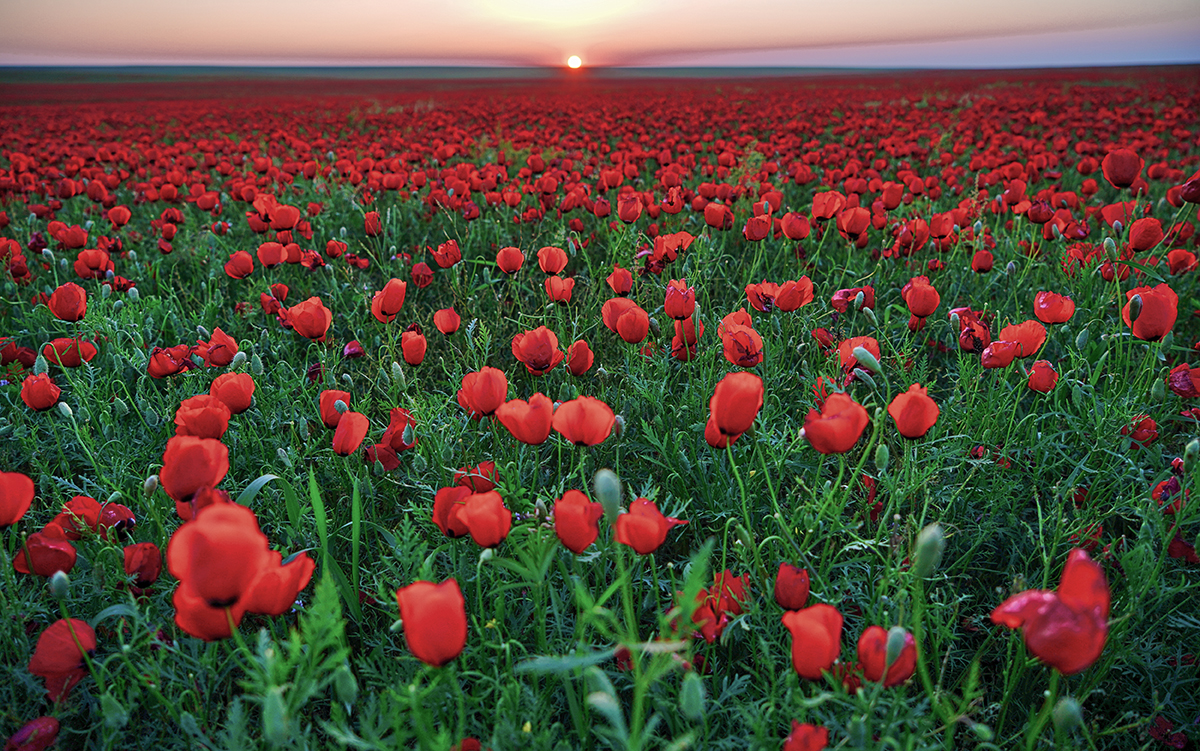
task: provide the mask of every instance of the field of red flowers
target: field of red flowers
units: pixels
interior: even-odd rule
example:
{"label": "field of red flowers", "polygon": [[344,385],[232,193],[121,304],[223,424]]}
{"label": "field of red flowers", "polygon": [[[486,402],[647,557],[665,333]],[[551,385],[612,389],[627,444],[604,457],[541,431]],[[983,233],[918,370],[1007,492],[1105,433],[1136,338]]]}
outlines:
{"label": "field of red flowers", "polygon": [[1200,514],[1189,496],[1200,462],[1200,270],[1200,71],[1181,69],[675,81],[377,82],[351,93],[249,82],[238,87],[54,86],[0,89],[0,423],[0,665],[0,732],[9,751],[52,748],[655,749],[1189,748],[1200,740]]}

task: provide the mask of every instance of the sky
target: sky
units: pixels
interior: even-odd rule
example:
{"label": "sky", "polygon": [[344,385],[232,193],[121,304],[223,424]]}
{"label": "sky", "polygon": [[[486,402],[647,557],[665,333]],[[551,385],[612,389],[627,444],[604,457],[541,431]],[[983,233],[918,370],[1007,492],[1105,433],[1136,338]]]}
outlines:
{"label": "sky", "polygon": [[740,66],[1002,68],[1147,64],[1200,62],[1200,0],[1010,0],[982,2],[955,0],[740,0],[387,0],[0,0],[0,65],[461,65],[562,66],[570,55],[579,55],[586,66]]}

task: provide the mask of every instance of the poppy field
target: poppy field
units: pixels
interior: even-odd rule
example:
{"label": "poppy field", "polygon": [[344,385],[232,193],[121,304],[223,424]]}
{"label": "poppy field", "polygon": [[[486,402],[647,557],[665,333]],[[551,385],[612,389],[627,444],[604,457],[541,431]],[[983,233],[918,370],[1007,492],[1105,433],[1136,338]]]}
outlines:
{"label": "poppy field", "polygon": [[0,734],[8,751],[54,748],[329,749],[1184,749],[1200,743],[1200,506],[1188,498],[1200,463],[1200,116],[1200,73],[1194,68],[723,80],[376,81],[358,88],[250,85],[235,90],[154,84],[45,85],[41,102],[0,88],[0,577]]}

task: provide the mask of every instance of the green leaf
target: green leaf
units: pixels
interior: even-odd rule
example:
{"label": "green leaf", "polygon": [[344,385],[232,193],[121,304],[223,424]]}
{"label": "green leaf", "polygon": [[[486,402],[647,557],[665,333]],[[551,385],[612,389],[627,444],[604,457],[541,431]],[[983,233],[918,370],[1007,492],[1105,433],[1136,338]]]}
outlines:
{"label": "green leaf", "polygon": [[572,655],[554,656],[537,656],[519,663],[513,668],[515,673],[554,674],[568,673],[604,662],[612,658],[615,653],[615,648],[601,651],[592,651]]}

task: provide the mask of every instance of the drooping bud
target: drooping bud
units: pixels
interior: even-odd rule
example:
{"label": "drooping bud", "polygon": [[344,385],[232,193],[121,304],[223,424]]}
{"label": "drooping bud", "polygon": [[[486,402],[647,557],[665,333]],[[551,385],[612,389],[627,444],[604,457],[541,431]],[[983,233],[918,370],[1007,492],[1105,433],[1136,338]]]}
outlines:
{"label": "drooping bud", "polygon": [[73,418],[73,412],[71,408],[67,403],[63,402],[58,402],[57,407],[59,411],[64,417],[69,418]]}
{"label": "drooping bud", "polygon": [[877,471],[881,474],[886,473],[890,459],[890,450],[886,444],[880,443],[877,447],[875,453],[874,460]]}
{"label": "drooping bud", "polygon": [[619,476],[610,469],[605,468],[596,472],[593,479],[593,487],[596,500],[603,506],[606,522],[610,524],[614,523],[617,517],[622,494],[621,482]]}
{"label": "drooping bud", "polygon": [[40,375],[48,372],[48,363],[46,359],[43,355],[39,354],[35,359],[33,370],[34,375]]}
{"label": "drooping bud", "polygon": [[253,375],[258,376],[262,376],[264,369],[260,356],[256,353],[250,359],[250,370]]}
{"label": "drooping bud", "polygon": [[934,523],[923,528],[917,537],[913,559],[913,572],[921,579],[927,578],[935,571],[941,560],[945,546],[944,532],[940,524]]}
{"label": "drooping bud", "polygon": [[1131,325],[1137,321],[1143,309],[1143,301],[1140,294],[1135,294],[1130,298],[1128,308],[1130,323]]}
{"label": "drooping bud", "polygon": [[247,360],[246,352],[240,351],[233,356],[231,363],[231,367],[235,369],[244,365]]}
{"label": "drooping bud", "polygon": [[852,351],[853,356],[863,368],[874,373],[881,373],[881,367],[879,362],[874,355],[865,348],[861,346],[855,346]]}

